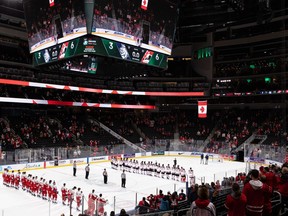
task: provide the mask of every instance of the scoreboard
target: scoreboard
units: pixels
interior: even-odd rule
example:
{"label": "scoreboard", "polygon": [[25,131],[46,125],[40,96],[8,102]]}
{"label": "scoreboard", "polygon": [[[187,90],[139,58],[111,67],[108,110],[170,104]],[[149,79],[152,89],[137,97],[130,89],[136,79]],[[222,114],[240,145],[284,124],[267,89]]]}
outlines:
{"label": "scoreboard", "polygon": [[167,56],[162,53],[149,50],[139,47],[125,44],[120,42],[114,41],[107,39],[94,36],[87,37],[85,36],[83,37],[74,39],[45,49],[34,53],[34,61],[35,65],[41,65],[49,63],[56,62],[60,60],[66,59],[77,56],[83,55],[93,55],[106,56],[133,62],[140,63],[152,66],[158,67],[165,68],[167,63]]}
{"label": "scoreboard", "polygon": [[33,53],[34,64],[37,66],[55,62],[83,55],[91,55],[109,57],[156,67],[167,68],[167,61],[172,49],[177,16],[177,6],[174,1],[160,0],[135,0],[131,1],[119,0],[23,0],[30,52]]}

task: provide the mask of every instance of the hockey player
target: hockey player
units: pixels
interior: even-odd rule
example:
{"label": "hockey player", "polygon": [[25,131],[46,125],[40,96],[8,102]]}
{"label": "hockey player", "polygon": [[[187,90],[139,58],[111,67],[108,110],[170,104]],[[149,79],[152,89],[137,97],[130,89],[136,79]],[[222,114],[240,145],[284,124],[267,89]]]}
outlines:
{"label": "hockey player", "polygon": [[10,187],[11,177],[11,171],[10,173],[8,169],[7,168],[6,177],[6,186]]}
{"label": "hockey player", "polygon": [[88,214],[91,216],[93,216],[95,211],[95,202],[97,198],[97,194],[96,196],[95,191],[93,188],[92,192],[88,195]]}
{"label": "hockey player", "polygon": [[158,163],[157,168],[157,177],[160,178],[161,170],[160,163]]}
{"label": "hockey player", "polygon": [[21,181],[22,189],[25,191],[27,188],[27,184],[26,186],[27,179],[26,172],[22,172]]}
{"label": "hockey player", "polygon": [[3,185],[7,186],[7,179],[8,171],[5,167],[3,174],[2,172],[3,184]]}
{"label": "hockey player", "polygon": [[171,171],[171,170],[169,163],[166,167],[166,178],[169,179],[170,179]]}
{"label": "hockey player", "polygon": [[68,194],[68,205],[71,205],[72,207],[72,203],[74,200],[75,193],[76,189],[76,186],[75,186],[71,189],[69,189]]}
{"label": "hockey player", "polygon": [[195,181],[194,172],[192,168],[190,166],[190,169],[188,171],[188,175],[190,183],[190,185],[195,185]]}
{"label": "hockey player", "polygon": [[47,186],[48,198],[49,202],[51,200],[52,194],[52,180],[49,180],[49,182]]}
{"label": "hockey player", "polygon": [[135,164],[135,173],[139,174],[139,170],[140,168],[139,163],[136,159]]}
{"label": "hockey player", "polygon": [[80,207],[82,202],[83,191],[82,193],[81,188],[78,188],[78,189],[76,193],[76,201],[77,205],[76,209],[79,211],[80,211]]}
{"label": "hockey player", "polygon": [[180,170],[181,182],[185,182],[186,180],[186,172],[184,168],[182,166]]}
{"label": "hockey player", "polygon": [[36,196],[36,176],[33,176],[30,181],[30,191],[33,196]]}
{"label": "hockey player", "polygon": [[19,188],[20,180],[20,174],[21,174],[19,169],[17,174],[15,174],[15,187],[18,191]]}
{"label": "hockey player", "polygon": [[13,169],[10,175],[10,187],[14,187],[15,181],[14,171]]}
{"label": "hockey player", "polygon": [[165,172],[166,174],[165,169],[165,167],[163,163],[160,169],[161,171],[161,177],[164,178],[165,176]]}
{"label": "hockey player", "polygon": [[123,167],[123,161],[121,157],[120,160],[118,162],[120,170],[122,171]]}
{"label": "hockey player", "polygon": [[43,179],[42,176],[39,180],[37,186],[38,184],[37,189],[37,196],[40,197],[41,197],[41,192],[43,184]]}
{"label": "hockey player", "polygon": [[64,183],[61,189],[62,199],[62,204],[65,205],[66,205],[67,196],[68,190],[66,187],[66,184]]}
{"label": "hockey player", "polygon": [[104,206],[107,202],[107,200],[105,200],[102,196],[102,195],[101,193],[97,199],[97,215],[99,216],[103,216],[104,214]]}
{"label": "hockey player", "polygon": [[47,198],[48,183],[47,183],[45,179],[43,179],[42,188],[42,199],[46,200]]}
{"label": "hockey player", "polygon": [[57,182],[53,181],[52,190],[52,202],[56,204],[57,204],[57,196],[58,192],[56,183]]}

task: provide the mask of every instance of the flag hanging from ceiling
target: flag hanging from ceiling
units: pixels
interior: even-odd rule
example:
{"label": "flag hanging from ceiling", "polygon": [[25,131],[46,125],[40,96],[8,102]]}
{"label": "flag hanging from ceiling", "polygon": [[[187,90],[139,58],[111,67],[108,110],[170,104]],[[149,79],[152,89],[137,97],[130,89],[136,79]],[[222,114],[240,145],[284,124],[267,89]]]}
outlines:
{"label": "flag hanging from ceiling", "polygon": [[148,5],[148,1],[150,0],[142,0],[141,7],[143,10],[147,10]]}
{"label": "flag hanging from ceiling", "polygon": [[198,118],[206,118],[207,116],[207,101],[198,101]]}
{"label": "flag hanging from ceiling", "polygon": [[54,5],[54,0],[49,0],[50,6],[51,7],[55,6]]}

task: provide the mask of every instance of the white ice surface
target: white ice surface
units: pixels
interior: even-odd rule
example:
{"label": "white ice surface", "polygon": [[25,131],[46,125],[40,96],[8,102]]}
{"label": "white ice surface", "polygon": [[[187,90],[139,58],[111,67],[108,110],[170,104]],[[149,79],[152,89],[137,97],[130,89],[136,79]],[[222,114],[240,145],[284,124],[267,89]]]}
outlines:
{"label": "white ice surface", "polygon": [[[89,181],[84,178],[85,173],[84,169],[85,165],[79,165],[77,171],[77,177],[72,177],[72,167],[59,167],[40,170],[35,170],[26,172],[39,177],[43,177],[47,180],[55,180],[59,191],[65,182],[68,189],[74,186],[81,187],[86,199],[91,190],[95,189],[97,195],[102,193],[103,197],[107,199],[109,203],[105,207],[105,211],[109,212],[114,209],[114,199],[115,201],[115,210],[118,214],[122,208],[129,210],[135,207],[136,201],[139,202],[143,196],[147,197],[150,194],[156,194],[156,191],[162,189],[164,193],[176,191],[180,191],[180,189],[185,189],[185,183],[154,177],[131,173],[126,173],[127,179],[126,188],[121,188],[121,171],[112,170],[109,162],[90,164],[90,172]],[[58,195],[58,204],[53,204],[36,197],[32,196],[26,192],[3,186],[2,175],[0,176],[0,215],[3,216],[59,216],[63,213],[69,216],[69,207],[62,205],[60,197]],[[225,176],[235,176],[237,172],[245,172],[245,163],[224,161],[223,163],[209,161],[209,165],[200,165],[199,158],[185,157],[177,157],[177,164],[184,167],[187,171],[192,166],[196,177],[196,183],[200,183],[201,179],[209,183],[215,179],[221,180]],[[138,158],[137,161],[156,161],[165,164],[173,164],[174,157],[164,156],[156,156],[147,158]],[[102,173],[104,168],[107,168],[108,174],[108,184],[104,185]],[[72,214],[75,216],[82,212],[76,211],[74,202],[72,210]],[[84,202],[84,209],[87,209],[87,202]]]}

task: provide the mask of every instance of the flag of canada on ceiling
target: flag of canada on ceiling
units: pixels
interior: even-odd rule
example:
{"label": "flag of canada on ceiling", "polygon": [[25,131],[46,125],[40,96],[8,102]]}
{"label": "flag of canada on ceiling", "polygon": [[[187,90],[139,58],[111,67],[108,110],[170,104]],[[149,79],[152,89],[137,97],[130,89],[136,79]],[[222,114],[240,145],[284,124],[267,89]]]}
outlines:
{"label": "flag of canada on ceiling", "polygon": [[143,10],[147,10],[148,6],[148,0],[142,0],[141,7]]}
{"label": "flag of canada on ceiling", "polygon": [[198,118],[206,118],[207,116],[207,101],[198,101]]}
{"label": "flag of canada on ceiling", "polygon": [[56,0],[49,0],[50,7],[53,7],[54,5],[54,1]]}

